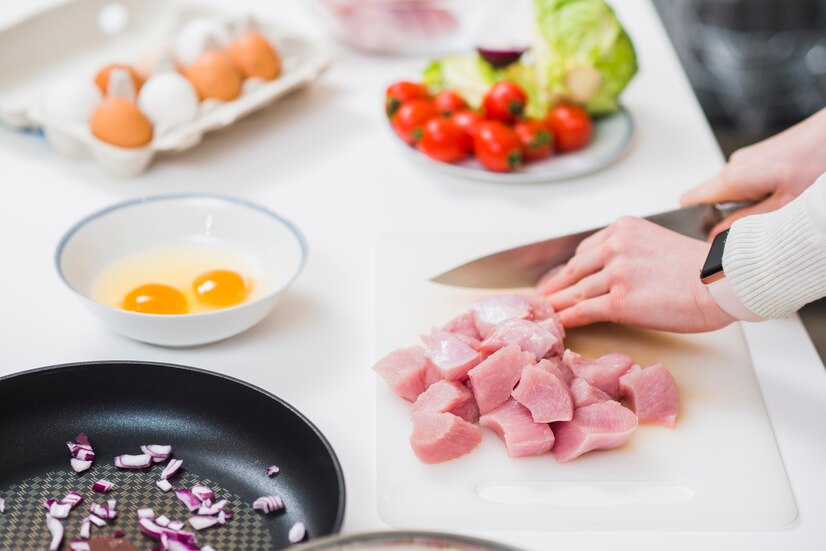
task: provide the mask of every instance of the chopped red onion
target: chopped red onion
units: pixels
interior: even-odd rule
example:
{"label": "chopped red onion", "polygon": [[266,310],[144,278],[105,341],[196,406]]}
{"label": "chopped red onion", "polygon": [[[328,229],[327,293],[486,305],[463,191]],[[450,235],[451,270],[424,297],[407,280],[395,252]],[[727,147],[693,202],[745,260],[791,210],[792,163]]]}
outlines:
{"label": "chopped red onion", "polygon": [[172,489],[172,485],[168,480],[164,479],[157,481],[156,484],[163,492],[167,492],[171,490]]}
{"label": "chopped red onion", "polygon": [[144,453],[152,456],[154,462],[161,462],[169,458],[172,452],[172,445],[142,445],[141,449]]}
{"label": "chopped red onion", "polygon": [[148,454],[133,455],[125,454],[114,457],[114,463],[117,468],[126,469],[141,469],[150,467],[152,463],[152,456]]}
{"label": "chopped red onion", "polygon": [[198,510],[198,515],[206,515],[213,516],[219,514],[227,502],[226,498],[213,504],[205,501]]}
{"label": "chopped red onion", "polygon": [[222,525],[226,523],[227,518],[226,514],[223,510],[219,510],[217,518],[218,518],[218,523]]}
{"label": "chopped red onion", "polygon": [[72,509],[79,503],[83,500],[83,496],[76,492],[72,491],[65,496],[61,502],[70,504]]}
{"label": "chopped red onion", "polygon": [[146,518],[153,519],[156,517],[152,508],[141,508],[143,509],[138,509],[137,512],[138,518]]}
{"label": "chopped red onion", "polygon": [[275,465],[272,465],[267,467],[266,471],[268,476],[272,476],[276,474],[280,471],[279,467]]}
{"label": "chopped red onion", "polygon": [[182,464],[182,459],[172,459],[163,470],[161,474],[161,479],[165,480],[169,478],[175,474],[180,468]]}
{"label": "chopped red onion", "polygon": [[212,546],[206,545],[208,546],[203,546],[200,551],[216,551]]}
{"label": "chopped red onion", "polygon": [[205,486],[201,485],[196,485],[192,487],[192,493],[196,496],[202,501],[209,500],[213,500],[215,497],[214,492],[209,488]]}
{"label": "chopped red onion", "polygon": [[291,543],[296,543],[301,541],[305,538],[306,534],[306,530],[305,525],[301,522],[296,522],[290,529],[288,534],[288,538]]}
{"label": "chopped red onion", "polygon": [[253,509],[261,510],[264,514],[268,514],[280,510],[284,509],[284,504],[282,498],[274,495],[272,496],[264,496],[260,497],[253,502]]}
{"label": "chopped red onion", "polygon": [[179,520],[171,520],[168,525],[169,528],[173,530],[179,530],[183,528],[184,524],[184,522]]}
{"label": "chopped red onion", "polygon": [[99,493],[106,493],[110,491],[114,487],[114,483],[104,479],[102,479],[95,482],[92,487],[92,490]]}
{"label": "chopped red onion", "polygon": [[115,530],[113,533],[113,537],[116,538],[122,538],[126,536],[126,533],[123,531],[119,530]]}
{"label": "chopped red onion", "polygon": [[494,67],[499,68],[505,67],[519,60],[527,49],[523,47],[497,48],[480,46],[476,49],[482,58]]}
{"label": "chopped red onion", "polygon": [[91,503],[89,511],[90,511],[91,515],[99,517],[102,519],[110,520],[116,518],[118,512],[112,508],[99,504],[95,503]]}
{"label": "chopped red onion", "polygon": [[115,499],[108,499],[107,502],[108,508],[111,510],[115,510],[117,507],[117,500]]}
{"label": "chopped red onion", "polygon": [[161,515],[154,519],[154,522],[158,525],[162,527],[165,527],[169,525],[170,519],[164,515]]}
{"label": "chopped red onion", "polygon": [[176,489],[175,493],[179,500],[180,500],[186,505],[190,512],[194,511],[200,508],[201,504],[201,500],[189,489]]}
{"label": "chopped red onion", "polygon": [[91,551],[91,548],[88,542],[80,540],[70,541],[69,546],[72,551]]}
{"label": "chopped red onion", "polygon": [[81,433],[76,436],[74,441],[65,442],[67,445],[73,458],[83,461],[91,461],[95,459],[95,454],[88,439],[84,433]]}
{"label": "chopped red onion", "polygon": [[50,498],[51,499],[44,500],[43,504],[46,509],[50,509],[53,504],[58,502],[57,501],[56,499]]}
{"label": "chopped red onion", "polygon": [[0,498],[0,513],[4,513],[5,509],[5,501],[1,496]]}
{"label": "chopped red onion", "polygon": [[79,532],[79,536],[84,539],[88,539],[91,534],[91,522],[88,516],[81,521],[81,526]]}
{"label": "chopped red onion", "polygon": [[87,518],[94,524],[99,527],[103,527],[107,525],[107,521],[104,519],[94,514],[90,514]]}
{"label": "chopped red onion", "polygon": [[82,460],[74,458],[70,458],[70,463],[71,467],[76,473],[80,473],[89,469],[92,464],[92,460]]}
{"label": "chopped red onion", "polygon": [[54,502],[49,509],[49,515],[56,519],[63,519],[67,518],[72,508],[72,503]]}
{"label": "chopped red onion", "polygon": [[160,550],[163,551],[202,551],[197,545],[174,540],[165,535],[162,534]]}
{"label": "chopped red onion", "polygon": [[[155,539],[161,539],[164,535],[170,542],[174,541],[181,542],[188,544],[194,544],[196,540],[195,534],[191,532],[182,531],[178,529],[171,529],[171,522],[169,527],[162,527],[158,525],[150,519],[139,519],[139,524],[142,531]],[[183,522],[180,526],[183,527]]]}
{"label": "chopped red onion", "polygon": [[232,510],[228,509],[223,509],[222,511],[224,515],[227,520],[231,519],[234,515],[234,513]]}
{"label": "chopped red onion", "polygon": [[49,551],[57,551],[59,548],[64,536],[64,528],[62,522],[54,517],[47,513],[46,518],[47,526],[52,536],[52,538],[49,547]]}
{"label": "chopped red onion", "polygon": [[216,517],[212,516],[195,515],[188,519],[189,524],[196,530],[202,530],[213,526],[218,523],[218,519]]}

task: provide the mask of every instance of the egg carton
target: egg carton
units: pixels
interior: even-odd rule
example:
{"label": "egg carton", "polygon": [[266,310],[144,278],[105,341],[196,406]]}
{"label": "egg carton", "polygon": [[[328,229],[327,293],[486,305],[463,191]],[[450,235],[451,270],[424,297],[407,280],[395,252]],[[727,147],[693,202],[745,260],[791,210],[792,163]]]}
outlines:
{"label": "egg carton", "polygon": [[144,172],[158,152],[181,151],[197,146],[205,133],[225,127],[319,77],[331,60],[326,46],[273,22],[258,21],[258,30],[280,51],[283,73],[273,81],[246,79],[241,95],[237,99],[226,102],[208,100],[200,103],[198,113],[193,120],[157,133],[148,145],[138,148],[122,148],[102,142],[93,135],[88,125],[57,120],[47,115],[42,108],[43,97],[51,85],[65,77],[88,77],[91,81],[99,69],[109,63],[124,62],[140,66],[155,52],[165,49],[182,26],[195,19],[208,18],[230,25],[238,21],[241,15],[203,6],[198,6],[176,1],[118,0],[86,0],[66,3],[37,14],[0,32],[0,122],[18,129],[41,129],[53,148],[64,156],[74,158],[91,157],[113,175],[127,177]]}

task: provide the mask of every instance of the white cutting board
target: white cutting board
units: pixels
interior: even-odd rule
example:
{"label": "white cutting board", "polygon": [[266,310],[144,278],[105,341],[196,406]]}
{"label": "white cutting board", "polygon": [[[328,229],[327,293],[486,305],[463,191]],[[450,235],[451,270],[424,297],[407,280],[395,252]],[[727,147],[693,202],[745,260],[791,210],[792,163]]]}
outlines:
{"label": "white cutting board", "polygon": [[[636,330],[608,324],[572,332],[565,345],[589,357],[613,351],[626,353],[642,366],[661,361],[672,371],[680,391],[681,410],[676,429],[643,424],[627,445],[615,450],[591,453],[566,464],[557,464],[552,455],[510,460],[504,446],[492,432],[483,428],[483,441],[475,451],[461,458],[437,465],[422,465],[409,448],[409,403],[393,394],[383,380],[376,376],[378,509],[383,520],[397,528],[466,529],[763,529],[787,526],[796,519],[797,509],[740,327],[736,324],[718,332],[698,335],[682,335]],[[397,348],[419,344],[419,335],[465,311],[472,300],[497,291],[451,287],[429,282],[429,278],[465,261],[527,240],[485,236],[407,236],[387,236],[379,242],[377,261],[377,358]]]}

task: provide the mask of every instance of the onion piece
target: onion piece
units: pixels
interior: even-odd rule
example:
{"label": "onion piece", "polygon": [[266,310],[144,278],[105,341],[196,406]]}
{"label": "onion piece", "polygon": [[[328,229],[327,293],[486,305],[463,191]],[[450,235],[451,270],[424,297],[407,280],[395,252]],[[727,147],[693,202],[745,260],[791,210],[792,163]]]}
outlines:
{"label": "onion piece", "polygon": [[94,524],[99,527],[103,527],[107,525],[107,521],[104,519],[94,514],[90,514],[87,518]]}
{"label": "onion piece", "polygon": [[80,540],[70,541],[69,546],[72,551],[91,551],[91,548],[88,542]]}
{"label": "onion piece", "polygon": [[108,508],[111,510],[116,510],[117,506],[117,500],[115,499],[108,499],[107,502]]}
{"label": "onion piece", "polygon": [[49,551],[57,551],[59,548],[64,536],[64,528],[62,522],[54,517],[47,513],[46,518],[47,526],[52,536],[52,538],[49,547]]}
{"label": "onion piece", "polygon": [[190,512],[194,511],[200,508],[201,504],[201,500],[189,489],[176,489],[175,491],[176,497],[186,505]]}
{"label": "onion piece", "polygon": [[172,489],[172,485],[168,480],[164,479],[157,481],[156,484],[163,492],[167,492],[171,490]]}
{"label": "onion piece", "polygon": [[523,54],[527,51],[527,48],[521,47],[498,48],[479,46],[476,50],[482,58],[494,67],[499,68],[505,67],[519,60]]}
{"label": "onion piece", "polygon": [[73,458],[83,461],[91,461],[95,459],[95,454],[88,439],[84,433],[79,433],[73,441],[66,442],[67,445]]}
{"label": "onion piece", "polygon": [[205,501],[198,510],[198,515],[207,515],[211,516],[218,515],[227,503],[227,499],[223,499],[213,504]]}
{"label": "onion piece", "polygon": [[92,465],[92,460],[82,460],[74,458],[70,458],[70,463],[71,467],[76,473],[80,473],[89,469]]}
{"label": "onion piece", "polygon": [[296,522],[290,529],[288,534],[288,538],[291,543],[297,543],[303,540],[306,536],[306,530],[305,525],[301,522]]}
{"label": "onion piece", "polygon": [[172,459],[163,470],[161,474],[161,479],[165,480],[169,478],[175,474],[180,468],[182,464],[182,459]]}
{"label": "onion piece", "polygon": [[61,501],[61,503],[66,503],[70,504],[72,509],[79,503],[83,500],[83,496],[77,492],[71,491]]}
{"label": "onion piece", "polygon": [[104,479],[101,479],[92,484],[92,490],[95,492],[102,493],[106,493],[110,491],[114,487],[114,483]]}
{"label": "onion piece", "polygon": [[84,539],[88,539],[91,535],[91,519],[87,516],[82,520],[79,532],[79,536]]}
{"label": "onion piece", "polygon": [[201,485],[196,485],[191,488],[192,493],[196,496],[202,501],[211,500],[215,499],[215,495],[213,491],[209,488],[205,486]]}
{"label": "onion piece", "polygon": [[67,518],[72,508],[72,503],[54,502],[49,509],[49,515],[56,519],[63,519]]}
{"label": "onion piece", "polygon": [[147,518],[152,519],[156,518],[154,512],[152,508],[143,508],[137,510],[137,514],[139,519],[142,518]]}
{"label": "onion piece", "polygon": [[224,511],[220,510],[217,517],[218,518],[218,522],[222,525],[226,523],[227,517]]}
{"label": "onion piece", "polygon": [[[150,519],[139,519],[140,529],[152,538],[160,540],[164,537],[168,539],[170,543],[173,541],[180,542],[191,545],[195,544],[196,538],[195,533],[173,529],[166,527],[162,527],[158,525]],[[181,527],[184,525],[181,522]]]}
{"label": "onion piece", "polygon": [[184,522],[179,520],[171,520],[168,525],[169,528],[176,531],[182,529],[184,525]]}
{"label": "onion piece", "polygon": [[52,498],[49,499],[45,500],[44,500],[43,504],[46,509],[50,509],[53,504],[57,502],[57,500]]}
{"label": "onion piece", "polygon": [[202,530],[213,526],[218,523],[218,518],[211,516],[195,515],[188,519],[189,524],[196,530]]}
{"label": "onion piece", "polygon": [[268,476],[272,476],[276,474],[280,471],[279,467],[275,465],[271,465],[267,467],[266,471]]}
{"label": "onion piece", "polygon": [[256,499],[253,503],[253,509],[260,510],[265,514],[267,514],[284,509],[285,507],[282,499],[278,496],[273,495],[271,496],[263,496]]}
{"label": "onion piece", "polygon": [[146,454],[151,455],[155,463],[164,461],[169,458],[172,453],[172,445],[143,445],[139,448]]}
{"label": "onion piece", "polygon": [[162,527],[165,527],[169,525],[170,519],[164,515],[161,515],[154,519],[154,522],[158,525]]}
{"label": "onion piece", "polygon": [[96,503],[91,503],[89,510],[91,515],[96,516],[102,519],[111,520],[117,517],[117,511],[109,507]]}
{"label": "onion piece", "polygon": [[125,454],[114,457],[114,463],[117,468],[126,469],[141,469],[150,467],[152,463],[152,456],[148,454],[133,455]]}
{"label": "onion piece", "polygon": [[1,496],[0,498],[0,513],[4,513],[5,509],[5,501]]}
{"label": "onion piece", "polygon": [[122,538],[126,536],[126,534],[124,531],[120,530],[115,530],[113,533],[113,537],[116,538]]}

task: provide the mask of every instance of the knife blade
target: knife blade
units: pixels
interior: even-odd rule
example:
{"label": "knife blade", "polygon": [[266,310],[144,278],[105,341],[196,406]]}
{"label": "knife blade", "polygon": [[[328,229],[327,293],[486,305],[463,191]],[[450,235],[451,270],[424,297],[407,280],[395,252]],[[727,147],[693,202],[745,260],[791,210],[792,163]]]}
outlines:
{"label": "knife blade", "polygon": [[[502,251],[473,260],[432,278],[431,281],[454,286],[480,288],[515,288],[535,285],[541,276],[555,266],[563,264],[571,258],[580,242],[603,228],[601,227],[533,243]],[[713,226],[735,210],[752,203],[739,203],[734,203],[697,205],[644,217],[649,221],[687,236],[704,240]]]}

